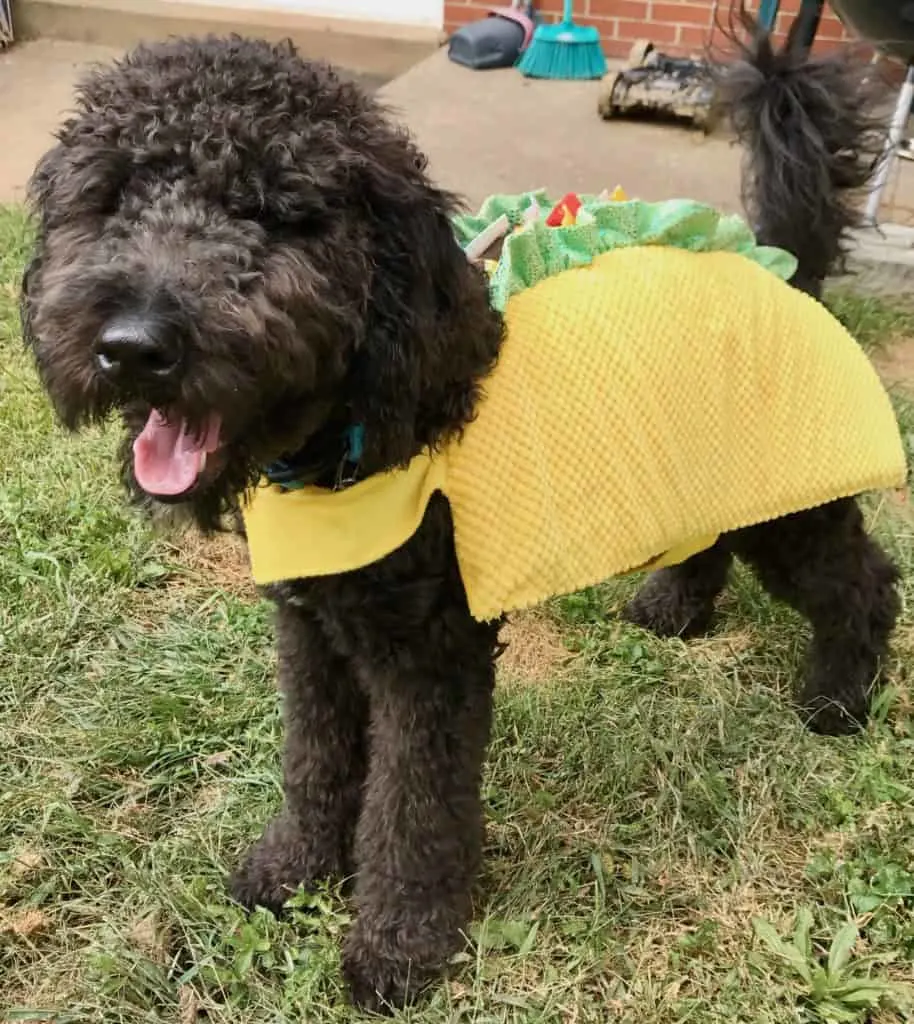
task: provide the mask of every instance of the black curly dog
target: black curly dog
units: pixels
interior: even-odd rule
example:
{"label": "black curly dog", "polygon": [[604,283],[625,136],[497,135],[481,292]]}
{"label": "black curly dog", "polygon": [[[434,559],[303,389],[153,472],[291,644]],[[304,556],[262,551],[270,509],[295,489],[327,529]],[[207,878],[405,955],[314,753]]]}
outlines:
{"label": "black curly dog", "polygon": [[[472,416],[481,384],[498,356],[503,323],[489,305],[486,279],[465,258],[448,224],[456,199],[428,181],[423,156],[373,101],[323,67],[299,59],[291,47],[235,39],[180,40],[143,48],[85,79],[76,108],[30,183],[38,237],[23,288],[23,325],[47,390],[63,422],[71,429],[119,410],[125,423],[124,476],[141,502],[157,504],[136,482],[130,447],[155,409],[196,437],[215,430],[219,437],[186,492],[171,495],[205,531],[217,528],[264,465],[287,453],[301,479],[330,487],[346,459],[346,428],[364,424],[363,476],[406,464],[416,453],[456,435]],[[242,904],[280,909],[292,889],[329,875],[353,875],[357,918],[345,942],[343,969],[357,1004],[376,1009],[404,1003],[434,977],[458,947],[469,918],[483,832],[480,778],[490,727],[499,626],[472,620],[458,571],[448,504],[438,497],[414,538],[390,557],[360,572],[272,587],[285,718],[284,808],[235,873],[231,891]],[[856,501],[846,500],[724,537],[713,549],[652,577],[627,611],[633,621],[664,635],[688,635],[707,628],[734,555],[750,563],[771,595],[797,608],[813,625],[811,666],[799,702],[813,729],[846,732],[862,724],[898,610],[895,567],[865,532]],[[801,258],[797,285],[814,292],[841,253],[841,236],[854,217],[847,195],[867,180],[865,112],[846,63],[808,59],[791,45],[779,53],[757,36],[729,78],[737,121],[750,151],[750,205],[763,240],[792,250]]]}

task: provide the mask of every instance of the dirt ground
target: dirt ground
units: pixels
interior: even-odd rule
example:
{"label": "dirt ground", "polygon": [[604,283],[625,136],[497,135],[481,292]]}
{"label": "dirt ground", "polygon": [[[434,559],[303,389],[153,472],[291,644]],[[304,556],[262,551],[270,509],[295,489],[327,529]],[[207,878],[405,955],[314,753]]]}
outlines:
{"label": "dirt ground", "polygon": [[873,355],[873,361],[883,381],[888,388],[902,391],[908,395],[914,396],[914,338],[903,338]]}

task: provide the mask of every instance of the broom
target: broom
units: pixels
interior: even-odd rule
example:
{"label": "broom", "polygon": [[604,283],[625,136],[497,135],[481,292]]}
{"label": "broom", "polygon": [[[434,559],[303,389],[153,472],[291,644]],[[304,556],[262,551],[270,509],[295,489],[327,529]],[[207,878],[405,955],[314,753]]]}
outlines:
{"label": "broom", "polygon": [[536,28],[532,41],[515,66],[527,77],[553,79],[584,79],[601,78],[606,74],[607,66],[598,31],[594,28],[576,25],[572,20],[572,0],[564,0],[564,9],[562,21],[554,25],[541,25]]}

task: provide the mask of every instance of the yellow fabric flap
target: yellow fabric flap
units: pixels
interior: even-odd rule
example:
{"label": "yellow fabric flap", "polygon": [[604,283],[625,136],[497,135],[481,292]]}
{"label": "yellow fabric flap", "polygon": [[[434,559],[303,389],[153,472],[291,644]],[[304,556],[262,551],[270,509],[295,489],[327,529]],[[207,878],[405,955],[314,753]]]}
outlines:
{"label": "yellow fabric flap", "polygon": [[407,541],[420,526],[430,495],[443,487],[446,476],[445,461],[425,453],[414,458],[406,469],[380,474],[337,492],[312,486],[288,491],[265,482],[248,495],[243,511],[254,579],[260,585],[289,579],[332,575],[361,568],[389,555]]}

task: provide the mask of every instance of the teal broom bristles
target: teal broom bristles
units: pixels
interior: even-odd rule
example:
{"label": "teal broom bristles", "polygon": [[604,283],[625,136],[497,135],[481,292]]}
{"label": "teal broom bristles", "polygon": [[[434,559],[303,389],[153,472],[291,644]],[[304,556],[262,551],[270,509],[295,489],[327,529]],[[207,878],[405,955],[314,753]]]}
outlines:
{"label": "teal broom bristles", "polygon": [[542,25],[537,27],[530,45],[521,56],[516,66],[527,77],[554,79],[590,79],[603,77],[608,69],[600,41],[599,32],[594,28],[576,25],[572,19],[572,0],[564,0],[564,11],[562,21],[554,25]]}

